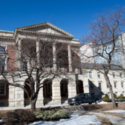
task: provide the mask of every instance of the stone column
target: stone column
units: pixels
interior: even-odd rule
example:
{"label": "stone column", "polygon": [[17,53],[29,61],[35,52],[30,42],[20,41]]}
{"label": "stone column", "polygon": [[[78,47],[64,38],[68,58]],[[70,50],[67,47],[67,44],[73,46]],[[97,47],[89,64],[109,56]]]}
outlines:
{"label": "stone column", "polygon": [[71,52],[71,45],[68,45],[68,60],[69,68],[69,72],[72,72],[72,65]]}
{"label": "stone column", "polygon": [[36,42],[36,54],[37,64],[39,67],[40,63],[40,41],[38,39]]}
{"label": "stone column", "polygon": [[8,63],[7,65],[8,61],[8,55],[5,59],[5,66],[4,70],[7,71],[8,69]]}
{"label": "stone column", "polygon": [[62,80],[58,79],[54,79],[52,82],[52,103],[55,105],[61,104],[61,96],[60,85],[60,81]]}
{"label": "stone column", "polygon": [[[24,90],[18,87],[10,86],[9,87],[9,107],[24,107]],[[20,84],[25,84],[22,82],[20,82]]]}
{"label": "stone column", "polygon": [[9,93],[8,106],[11,107],[15,107],[15,87],[13,86],[9,86]]}
{"label": "stone column", "polygon": [[84,79],[84,85],[83,83],[84,87],[84,93],[89,93],[89,82],[87,78]]}
{"label": "stone column", "polygon": [[56,71],[57,71],[56,58],[56,43],[53,43],[53,70]]}

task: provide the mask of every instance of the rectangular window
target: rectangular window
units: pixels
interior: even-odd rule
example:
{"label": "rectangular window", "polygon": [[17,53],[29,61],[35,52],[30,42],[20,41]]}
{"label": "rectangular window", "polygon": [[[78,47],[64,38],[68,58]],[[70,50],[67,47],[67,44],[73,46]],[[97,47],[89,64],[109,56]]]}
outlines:
{"label": "rectangular window", "polygon": [[100,78],[100,72],[97,73],[98,78]]}
{"label": "rectangular window", "polygon": [[92,78],[92,72],[90,70],[89,74],[89,78]]}
{"label": "rectangular window", "polygon": [[5,53],[6,51],[6,47],[4,46],[0,46],[0,53]]}
{"label": "rectangular window", "polygon": [[6,86],[5,83],[0,83],[0,95],[5,95],[5,90]]}
{"label": "rectangular window", "polygon": [[114,88],[118,87],[117,86],[117,82],[114,82]]}
{"label": "rectangular window", "polygon": [[99,90],[102,90],[101,82],[98,83]]}
{"label": "rectangular window", "polygon": [[25,59],[23,62],[23,67],[22,65],[23,71],[27,71],[28,67],[27,66],[27,61]]}
{"label": "rectangular window", "polygon": [[114,79],[115,77],[115,73],[113,71],[112,75]]}
{"label": "rectangular window", "polygon": [[124,73],[124,78],[125,76],[125,71]]}
{"label": "rectangular window", "polygon": [[109,88],[109,85],[107,83],[107,88]]}
{"label": "rectangular window", "polygon": [[120,78],[122,78],[122,72],[120,72]]}
{"label": "rectangular window", "polygon": [[5,63],[5,58],[2,56],[0,56],[0,73],[3,69],[4,71]]}
{"label": "rectangular window", "polygon": [[124,82],[121,82],[121,87],[124,88]]}

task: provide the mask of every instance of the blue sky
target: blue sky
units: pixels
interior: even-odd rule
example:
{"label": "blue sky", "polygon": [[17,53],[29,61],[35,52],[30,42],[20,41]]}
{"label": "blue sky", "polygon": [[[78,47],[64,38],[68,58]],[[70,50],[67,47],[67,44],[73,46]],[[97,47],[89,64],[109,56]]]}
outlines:
{"label": "blue sky", "polygon": [[98,14],[103,13],[109,14],[107,13],[118,8],[121,8],[125,6],[125,0],[1,0],[0,3],[0,30],[5,30],[14,31],[16,27],[18,27],[45,22],[49,22],[61,28],[74,35],[76,39],[80,39],[89,32],[89,24],[96,18]]}

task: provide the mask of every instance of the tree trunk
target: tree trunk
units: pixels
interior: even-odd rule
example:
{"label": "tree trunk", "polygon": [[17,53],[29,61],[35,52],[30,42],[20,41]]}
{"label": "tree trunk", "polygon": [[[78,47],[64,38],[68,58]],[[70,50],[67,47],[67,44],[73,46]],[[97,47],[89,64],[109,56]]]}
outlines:
{"label": "tree trunk", "polygon": [[113,108],[116,108],[116,104],[113,92],[112,86],[110,82],[108,74],[104,74],[105,79],[107,84],[108,84],[111,95],[112,102],[113,106]]}
{"label": "tree trunk", "polygon": [[31,107],[32,111],[35,111],[36,109],[36,100],[38,99],[34,98],[36,99],[31,99]]}

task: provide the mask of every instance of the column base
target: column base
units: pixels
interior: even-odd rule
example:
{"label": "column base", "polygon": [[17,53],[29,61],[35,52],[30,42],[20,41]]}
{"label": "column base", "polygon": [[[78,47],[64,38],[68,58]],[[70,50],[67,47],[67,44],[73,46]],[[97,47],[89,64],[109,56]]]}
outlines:
{"label": "column base", "polygon": [[52,105],[61,105],[61,98],[53,98],[52,101]]}

